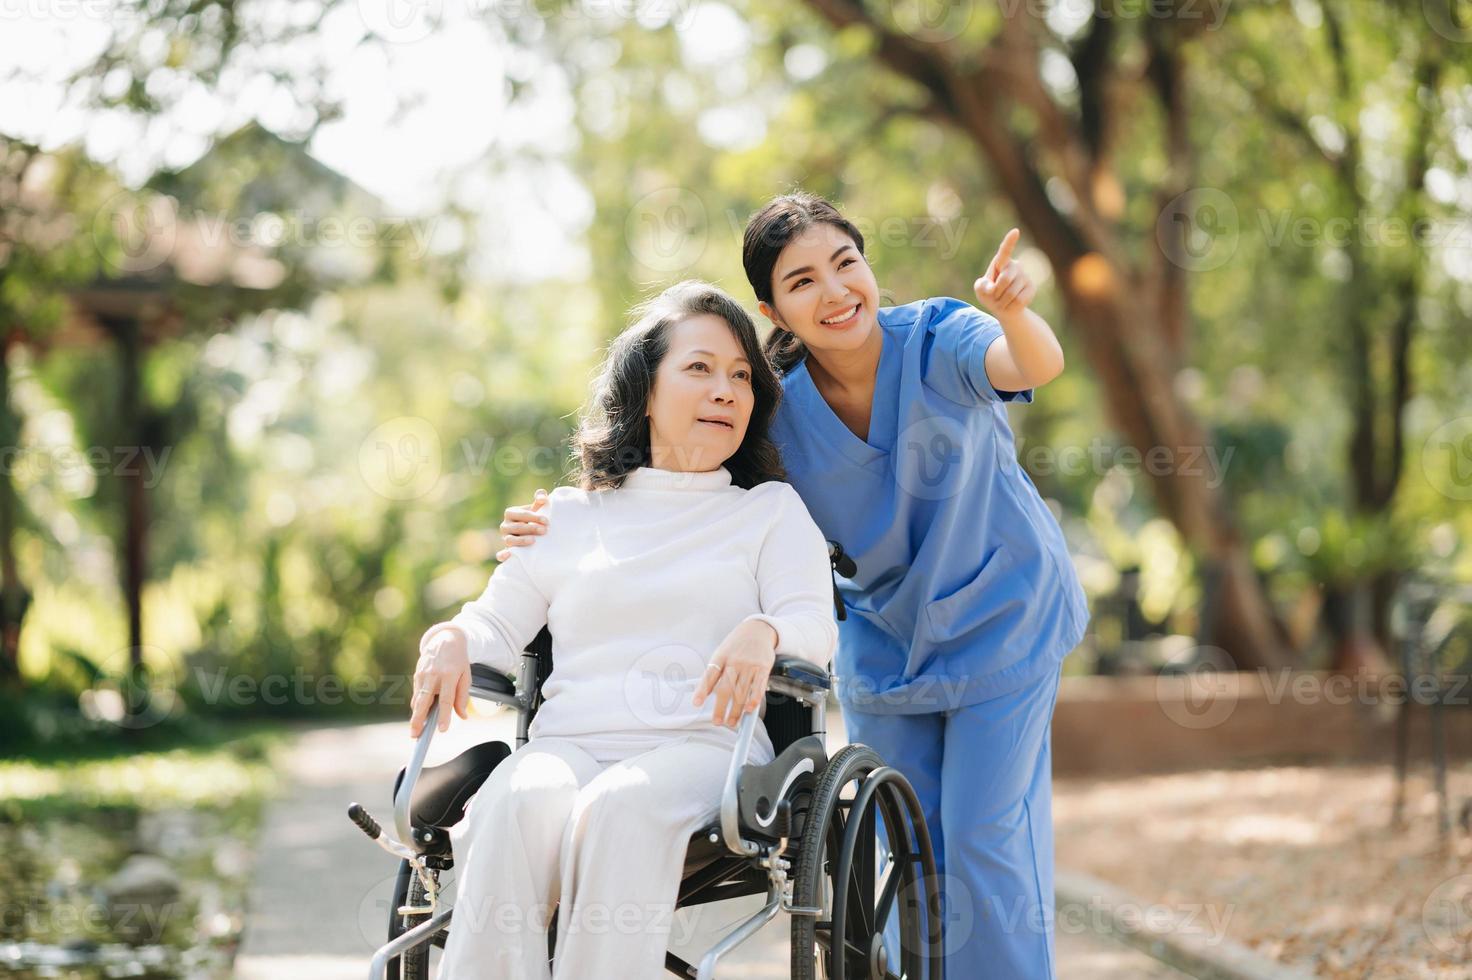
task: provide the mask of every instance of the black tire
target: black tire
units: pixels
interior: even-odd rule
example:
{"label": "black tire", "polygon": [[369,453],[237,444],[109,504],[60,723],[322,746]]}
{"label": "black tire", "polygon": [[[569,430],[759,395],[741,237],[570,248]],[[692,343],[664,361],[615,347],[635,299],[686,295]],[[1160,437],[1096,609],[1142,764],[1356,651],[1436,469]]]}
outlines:
{"label": "black tire", "polygon": [[[417,906],[425,904],[427,897],[423,882],[407,861],[401,861],[390,911],[389,939],[392,940],[429,919],[428,915],[400,915],[398,909],[403,906]],[[426,942],[412,948],[389,963],[388,980],[429,980],[429,956],[433,942]],[[430,870],[430,874],[438,881],[439,871]]]}
{"label": "black tire", "polygon": [[[818,781],[801,838],[794,874],[794,901],[798,906],[824,909],[819,915],[792,915],[791,974],[793,980],[865,980],[872,977],[942,978],[938,883],[927,829],[910,785],[867,746],[848,745],[832,758]],[[901,943],[899,971],[885,962],[880,939],[884,928],[877,906],[888,908],[898,900]],[[884,820],[894,861],[880,888],[873,856],[878,843],[877,819]],[[835,912],[842,912],[839,947],[846,955],[841,965],[833,960]],[[856,783],[854,795],[845,798],[844,789]],[[833,902],[840,891],[846,896],[844,903]]]}

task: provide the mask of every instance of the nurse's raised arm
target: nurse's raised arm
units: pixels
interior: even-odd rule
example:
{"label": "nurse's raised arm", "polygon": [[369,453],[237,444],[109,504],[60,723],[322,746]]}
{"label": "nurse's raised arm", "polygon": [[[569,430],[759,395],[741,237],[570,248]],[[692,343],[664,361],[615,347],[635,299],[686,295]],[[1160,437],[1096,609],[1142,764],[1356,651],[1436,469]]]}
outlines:
{"label": "nurse's raised arm", "polygon": [[1019,262],[1011,257],[1020,236],[1020,229],[1014,228],[1008,232],[984,275],[975,281],[974,289],[981,306],[995,317],[1002,328],[1004,336],[989,346],[985,356],[985,370],[992,387],[1000,391],[1019,391],[1039,387],[1060,375],[1064,367],[1064,356],[1056,337],[1047,322],[1028,307],[1038,290]]}

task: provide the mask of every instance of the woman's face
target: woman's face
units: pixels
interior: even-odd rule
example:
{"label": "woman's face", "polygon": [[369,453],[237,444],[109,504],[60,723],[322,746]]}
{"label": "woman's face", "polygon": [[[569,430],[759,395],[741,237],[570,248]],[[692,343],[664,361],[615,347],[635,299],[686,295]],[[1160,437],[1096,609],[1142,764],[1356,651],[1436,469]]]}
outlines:
{"label": "woman's face", "polygon": [[751,363],[726,320],[714,314],[701,314],[689,317],[670,328],[667,352],[657,368],[647,414],[650,420],[651,462],[654,468],[686,472],[715,470],[736,452],[745,436],[755,401]]}
{"label": "woman's face", "polygon": [[842,230],[825,222],[815,222],[787,244],[779,255],[772,276],[773,303],[759,303],[760,311],[777,325],[792,331],[810,349],[853,351],[863,345],[874,328],[879,301],[878,286],[871,268],[850,237]]}

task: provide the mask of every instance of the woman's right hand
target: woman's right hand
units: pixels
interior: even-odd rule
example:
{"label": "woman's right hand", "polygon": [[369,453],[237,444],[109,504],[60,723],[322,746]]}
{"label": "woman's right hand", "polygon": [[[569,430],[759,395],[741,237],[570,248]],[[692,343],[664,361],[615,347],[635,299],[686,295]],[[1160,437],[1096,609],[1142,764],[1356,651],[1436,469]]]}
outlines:
{"label": "woman's right hand", "polygon": [[510,548],[528,546],[534,543],[537,535],[544,534],[548,525],[548,517],[537,512],[545,506],[549,498],[546,490],[538,489],[533,503],[526,507],[511,507],[506,509],[500,528],[506,548],[496,554],[497,561],[505,561],[511,556]]}
{"label": "woman's right hand", "polygon": [[459,628],[446,628],[438,631],[423,645],[413,678],[412,713],[410,723],[410,736],[419,738],[431,705],[438,699],[441,706],[437,728],[441,732],[448,730],[452,711],[467,719],[471,676],[466,637]]}

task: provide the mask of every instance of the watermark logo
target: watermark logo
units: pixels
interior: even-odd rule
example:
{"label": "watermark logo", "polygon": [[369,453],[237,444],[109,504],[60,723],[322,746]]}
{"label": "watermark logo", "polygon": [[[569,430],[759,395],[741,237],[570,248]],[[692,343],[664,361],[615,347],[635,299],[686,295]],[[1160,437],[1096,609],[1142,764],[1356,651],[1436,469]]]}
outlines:
{"label": "watermark logo", "polygon": [[1463,501],[1472,500],[1472,416],[1462,416],[1444,423],[1432,432],[1425,442],[1421,455],[1422,469],[1431,486],[1449,499]]}
{"label": "watermark logo", "polygon": [[425,39],[441,24],[444,14],[444,0],[356,0],[360,19],[371,34],[389,43],[402,44],[413,43]]}
{"label": "watermark logo", "polygon": [[178,692],[181,678],[178,669],[160,648],[149,645],[117,648],[97,662],[98,673],[91,686],[80,694],[80,707],[85,717],[126,729],[143,729],[152,727],[179,715],[184,707]]}
{"label": "watermark logo", "polygon": [[1472,951],[1472,874],[1462,874],[1441,882],[1430,894],[1422,906],[1422,929],[1429,942],[1442,953],[1465,959]]}
{"label": "watermark logo", "polygon": [[1184,671],[1163,672],[1156,677],[1156,699],[1163,713],[1172,721],[1183,728],[1201,730],[1217,727],[1227,721],[1234,712],[1236,704],[1235,692],[1238,679],[1232,672],[1235,665],[1226,651],[1217,647],[1198,647],[1198,654],[1189,668]]}
{"label": "watermark logo", "polygon": [[688,189],[680,187],[666,187],[644,195],[631,206],[625,221],[625,240],[634,258],[647,268],[665,274],[674,274],[691,267],[702,257],[708,241],[709,225],[705,205],[701,198]]}
{"label": "watermark logo", "polygon": [[442,471],[443,460],[438,430],[427,420],[419,417],[401,416],[384,422],[371,431],[359,446],[359,472],[371,490],[388,499],[400,501],[418,499],[430,493],[438,482]]}
{"label": "watermark logo", "polygon": [[1191,189],[1171,199],[1161,211],[1156,222],[1156,240],[1161,251],[1171,263],[1187,271],[1204,272],[1220,268],[1235,255],[1240,237],[1240,220],[1237,208],[1229,196],[1219,189],[1205,187]]}
{"label": "watermark logo", "polygon": [[897,437],[894,453],[896,480],[905,491],[914,497],[925,500],[950,499],[962,493],[970,480],[973,468],[968,457],[971,448],[966,427],[949,416],[937,415],[922,418],[908,425]]}
{"label": "watermark logo", "polygon": [[713,709],[714,694],[709,697],[699,710],[693,706],[693,695],[708,669],[707,659],[693,648],[679,644],[671,644],[654,648],[641,655],[623,675],[623,698],[633,717],[653,728],[669,728],[674,718],[692,715],[698,710],[708,715]]}
{"label": "watermark logo", "polygon": [[900,31],[909,36],[926,43],[938,43],[952,40],[961,35],[971,23],[975,5],[974,0],[893,0],[889,5],[891,18]]}
{"label": "watermark logo", "polygon": [[1465,43],[1472,42],[1472,6],[1464,0],[1422,0],[1422,9],[1430,27],[1439,35],[1456,43]]}
{"label": "watermark logo", "polygon": [[178,223],[177,206],[171,198],[155,194],[138,194],[124,190],[110,197],[96,213],[93,223],[93,241],[110,271],[116,274],[140,274],[156,270],[170,259],[175,249]]}

